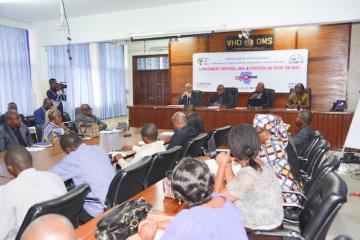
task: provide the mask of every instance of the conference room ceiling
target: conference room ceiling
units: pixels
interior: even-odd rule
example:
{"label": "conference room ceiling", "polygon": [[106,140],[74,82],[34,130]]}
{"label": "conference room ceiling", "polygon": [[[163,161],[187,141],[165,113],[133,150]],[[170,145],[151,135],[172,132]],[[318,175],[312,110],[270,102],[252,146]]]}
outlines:
{"label": "conference room ceiling", "polygon": [[[78,17],[122,11],[139,9],[169,5],[200,1],[205,1],[203,0],[64,0],[67,12],[69,18],[74,17]],[[56,20],[60,18],[60,0],[0,0],[0,17],[13,20],[30,23],[42,21]]]}

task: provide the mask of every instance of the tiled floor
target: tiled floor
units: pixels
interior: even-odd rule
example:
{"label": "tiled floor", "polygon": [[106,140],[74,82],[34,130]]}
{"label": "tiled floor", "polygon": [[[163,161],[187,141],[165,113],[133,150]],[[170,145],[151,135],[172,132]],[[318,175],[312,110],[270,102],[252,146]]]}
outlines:
{"label": "tiled floor", "polygon": [[327,235],[327,239],[332,239],[338,235],[343,234],[349,235],[355,240],[360,240],[360,197],[351,196],[350,194],[355,193],[360,193],[360,178],[358,177],[360,174],[360,164],[341,164],[341,165],[337,172],[346,182],[348,187],[348,201],[342,207],[338,213],[331,226]]}

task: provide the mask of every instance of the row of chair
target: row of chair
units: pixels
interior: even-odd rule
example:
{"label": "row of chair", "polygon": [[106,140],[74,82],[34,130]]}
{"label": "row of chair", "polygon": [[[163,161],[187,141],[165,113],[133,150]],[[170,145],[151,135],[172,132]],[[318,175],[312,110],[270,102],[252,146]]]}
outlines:
{"label": "row of chair", "polygon": [[299,205],[293,204],[284,204],[284,222],[290,224],[296,224],[299,228],[299,232],[289,230],[273,231],[254,231],[250,234],[257,236],[271,236],[286,237],[300,239],[305,239],[324,240],[331,224],[339,209],[347,200],[347,186],[343,179],[338,176],[335,171],[340,165],[339,159],[329,151],[331,145],[324,138],[320,132],[316,132],[312,142],[302,156],[298,156],[290,144],[286,148],[291,171],[295,177],[303,186],[304,190],[303,194],[297,192],[289,191],[284,193],[297,194],[302,200]]}

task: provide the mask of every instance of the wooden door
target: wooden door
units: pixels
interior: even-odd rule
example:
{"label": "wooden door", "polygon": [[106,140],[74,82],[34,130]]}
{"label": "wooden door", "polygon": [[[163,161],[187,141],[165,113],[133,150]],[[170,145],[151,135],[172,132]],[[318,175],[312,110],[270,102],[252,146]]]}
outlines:
{"label": "wooden door", "polygon": [[138,60],[143,60],[146,58],[152,58],[155,62],[157,57],[164,57],[164,55],[157,55],[155,56],[139,56],[133,57],[133,75],[134,97],[134,104],[137,105],[141,104],[148,105],[169,105],[169,91],[170,93],[169,76],[168,67],[161,66],[161,67],[153,65],[154,66],[142,66],[140,70],[139,67]]}

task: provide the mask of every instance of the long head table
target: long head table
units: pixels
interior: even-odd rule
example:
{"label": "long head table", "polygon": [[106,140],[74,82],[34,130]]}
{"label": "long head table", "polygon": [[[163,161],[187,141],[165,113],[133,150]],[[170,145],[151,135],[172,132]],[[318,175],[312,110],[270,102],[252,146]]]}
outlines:
{"label": "long head table", "polygon": [[[297,132],[298,128],[295,123],[298,112],[297,110],[274,109],[251,110],[244,108],[229,108],[213,109],[205,107],[199,107],[195,110],[203,117],[206,131],[227,125],[233,126],[243,123],[247,123],[251,124],[256,113],[262,113],[279,115],[287,123],[291,125],[290,131],[293,135]],[[353,112],[334,112],[313,110],[313,128],[322,132],[327,140],[330,141],[332,148],[337,149],[342,148],[353,116]],[[158,105],[137,105],[133,106],[129,106],[129,116],[130,126],[134,127],[138,127],[147,122],[154,122],[159,128],[166,129],[172,129],[171,117],[176,111],[180,111],[183,109],[179,107],[173,107]]]}

